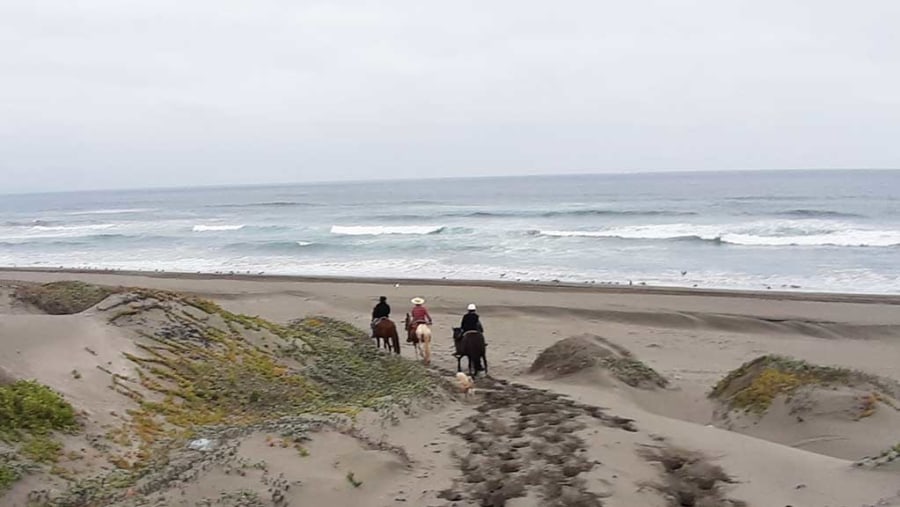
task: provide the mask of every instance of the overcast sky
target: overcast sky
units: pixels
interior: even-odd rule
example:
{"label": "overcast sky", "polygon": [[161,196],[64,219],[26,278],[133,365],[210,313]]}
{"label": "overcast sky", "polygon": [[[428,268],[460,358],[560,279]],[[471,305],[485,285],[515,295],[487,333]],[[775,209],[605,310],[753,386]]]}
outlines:
{"label": "overcast sky", "polygon": [[900,1],[765,0],[651,1],[455,1],[151,0],[1,0],[0,9],[0,193],[44,190],[358,179],[389,177],[730,169],[900,168]]}

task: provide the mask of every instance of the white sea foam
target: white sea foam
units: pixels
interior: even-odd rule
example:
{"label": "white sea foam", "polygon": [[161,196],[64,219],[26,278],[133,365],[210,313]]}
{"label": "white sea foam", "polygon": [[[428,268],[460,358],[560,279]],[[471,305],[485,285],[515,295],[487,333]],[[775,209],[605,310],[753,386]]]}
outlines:
{"label": "white sea foam", "polygon": [[444,230],[444,226],[343,226],[333,225],[330,230],[331,234],[346,235],[366,235],[370,236],[385,235],[418,235],[437,234]]}
{"label": "white sea foam", "polygon": [[25,262],[0,250],[0,265],[22,267],[59,266],[74,268],[194,272],[246,272],[276,275],[375,276],[393,277],[501,280],[526,282],[531,281],[593,282],[597,285],[638,285],[642,282],[655,286],[689,286],[693,284],[701,288],[722,288],[763,290],[836,291],[854,293],[897,293],[900,276],[875,272],[865,269],[826,270],[805,276],[755,274],[730,271],[693,271],[687,279],[676,273],[669,275],[658,272],[628,272],[603,268],[580,271],[562,270],[558,267],[537,266],[521,269],[482,264],[458,264],[439,259],[411,260],[407,258],[377,259],[356,261],[286,262],[281,258],[248,257],[226,258],[168,256],[163,252],[156,256],[140,259],[129,258],[127,254],[106,253],[101,259],[85,252],[81,259],[70,252],[45,256],[42,260]]}
{"label": "white sea foam", "polygon": [[201,225],[203,224],[193,226],[193,232],[212,232],[235,231],[245,228],[245,225]]}
{"label": "white sea foam", "polygon": [[665,224],[613,227],[601,230],[540,230],[536,233],[545,236],[658,240],[693,239],[747,246],[838,246],[851,247],[860,246],[883,247],[900,245],[900,230],[892,229],[870,229],[851,224],[829,221],[768,221],[760,222],[715,225],[699,224]]}
{"label": "white sea foam", "polygon": [[89,224],[85,225],[52,226],[37,225],[32,227],[31,230],[36,231],[87,231],[104,230],[116,227],[116,224]]}
{"label": "white sea foam", "polygon": [[296,241],[296,244],[301,247],[313,245],[314,243],[315,242],[307,241]]}
{"label": "white sea foam", "polygon": [[40,225],[25,227],[16,226],[7,228],[0,228],[0,240],[25,240],[47,238],[61,238],[87,236],[96,234],[100,231],[106,231],[115,228],[117,224],[88,224],[86,225],[50,226]]}

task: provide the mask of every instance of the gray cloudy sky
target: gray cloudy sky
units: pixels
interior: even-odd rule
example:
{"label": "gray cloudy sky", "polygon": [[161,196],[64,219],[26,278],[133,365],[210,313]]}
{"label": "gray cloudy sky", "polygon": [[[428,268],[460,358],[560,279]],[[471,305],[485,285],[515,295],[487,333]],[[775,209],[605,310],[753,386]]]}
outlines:
{"label": "gray cloudy sky", "polygon": [[900,158],[900,2],[808,0],[608,1],[455,1],[149,0],[2,0],[0,14],[0,193],[45,190],[402,177],[499,174],[840,167],[898,168]]}

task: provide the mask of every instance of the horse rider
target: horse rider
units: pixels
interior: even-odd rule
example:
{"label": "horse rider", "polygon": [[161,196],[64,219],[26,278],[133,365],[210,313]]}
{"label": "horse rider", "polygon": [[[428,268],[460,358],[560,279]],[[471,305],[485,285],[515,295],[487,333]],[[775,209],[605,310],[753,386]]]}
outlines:
{"label": "horse rider", "polygon": [[384,295],[379,298],[379,303],[377,303],[373,309],[372,314],[372,320],[371,324],[373,335],[374,337],[374,329],[378,322],[382,319],[389,318],[391,311],[390,305],[387,303],[387,299]]}
{"label": "horse rider", "polygon": [[473,331],[476,331],[483,334],[484,332],[483,327],[480,320],[480,316],[476,313],[477,309],[476,305],[474,303],[470,303],[467,307],[467,313],[462,317],[461,326],[462,333]]}
{"label": "horse rider", "polygon": [[410,300],[414,306],[411,310],[411,320],[409,326],[409,331],[414,330],[418,324],[423,324],[432,325],[432,319],[426,307],[424,306],[425,300],[420,297],[416,297]]}

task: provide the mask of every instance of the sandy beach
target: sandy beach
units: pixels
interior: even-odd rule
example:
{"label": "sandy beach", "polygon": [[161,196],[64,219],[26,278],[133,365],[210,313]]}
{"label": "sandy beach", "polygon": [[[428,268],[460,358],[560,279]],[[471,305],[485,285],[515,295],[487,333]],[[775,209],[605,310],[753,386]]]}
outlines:
{"label": "sandy beach", "polygon": [[[133,366],[122,355],[141,352],[111,321],[108,301],[76,315],[45,315],[14,298],[17,286],[66,280],[113,287],[137,287],[206,298],[230,312],[282,324],[316,314],[368,329],[369,315],[379,296],[387,296],[395,319],[401,321],[412,297],[422,296],[434,318],[431,372],[451,385],[456,368],[452,332],[469,303],[476,303],[485,327],[490,378],[477,377],[474,396],[450,392],[427,408],[412,408],[388,425],[370,424],[364,411],[353,430],[323,430],[312,435],[304,458],[276,444],[262,430],[235,437],[230,459],[267,460],[266,472],[229,475],[225,460],[202,462],[176,485],[155,489],[145,505],[198,505],[228,489],[272,490],[272,481],[300,484],[263,503],[222,502],[231,505],[407,505],[660,505],[841,506],[900,505],[897,469],[887,451],[900,442],[900,407],[893,398],[900,375],[900,297],[855,295],[721,291],[642,287],[389,280],[314,279],[136,273],[0,270],[0,374],[11,379],[36,379],[61,393],[99,434],[129,407],[107,387],[109,377],[98,368],[134,378]],[[665,387],[630,385],[600,353],[598,362],[570,371],[532,371],[536,358],[560,340],[594,344],[640,362],[663,378]],[[777,384],[773,397],[742,406],[756,379],[736,374],[733,378],[750,386],[721,385],[722,398],[707,396],[732,371],[762,356],[786,356],[823,368],[794,370],[777,361],[760,363],[762,381]],[[2,504],[25,507],[31,490],[64,489],[65,480],[32,473],[13,485]],[[688,468],[720,468],[729,479],[695,487],[688,500],[677,491],[691,480]],[[525,479],[529,466],[557,470],[561,486]],[[494,497],[472,493],[495,480]],[[417,362],[412,348],[403,342],[402,357]],[[672,468],[665,457],[678,452],[681,465]],[[137,505],[132,493],[113,505]],[[493,454],[510,459],[493,463]],[[524,483],[510,486],[519,475]]]}

